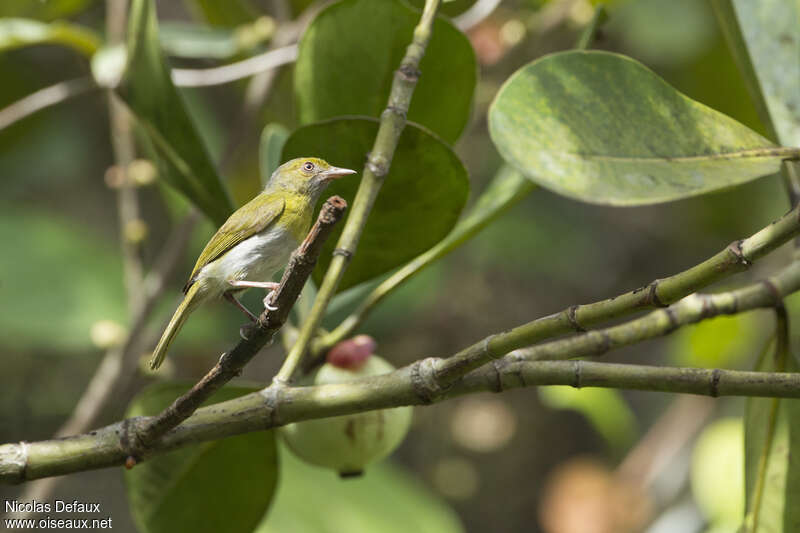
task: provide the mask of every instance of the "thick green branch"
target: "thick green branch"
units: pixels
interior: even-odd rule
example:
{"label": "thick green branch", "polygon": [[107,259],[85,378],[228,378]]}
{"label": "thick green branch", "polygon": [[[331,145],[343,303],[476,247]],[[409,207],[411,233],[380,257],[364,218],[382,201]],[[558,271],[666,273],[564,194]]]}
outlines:
{"label": "thick green branch", "polygon": [[[800,397],[800,373],[771,373],[708,369],[660,367],[614,364],[580,361],[527,361],[515,356],[510,356],[490,366],[470,373],[442,394],[431,396],[425,386],[434,378],[432,360],[427,359],[388,374],[343,384],[302,387],[272,386],[262,391],[200,409],[181,425],[173,429],[152,445],[151,453],[161,453],[183,446],[282,425],[297,421],[366,411],[375,409],[437,402],[464,394],[539,385],[593,386],[720,396],[726,395]],[[128,456],[125,443],[149,418],[136,418],[122,421],[83,435],[38,442],[0,445],[0,483],[13,483],[123,464]]]}
{"label": "thick green branch", "polygon": [[461,376],[491,360],[500,357],[513,350],[525,347],[555,336],[576,332],[583,332],[594,325],[644,309],[665,306],[730,275],[747,269],[756,260],[764,256],[800,233],[800,207],[796,207],[782,217],[748,238],[734,242],[718,253],[699,264],[673,276],[655,280],[647,285],[621,295],[589,304],[572,306],[559,312],[530,322],[503,333],[487,337],[444,361],[438,371],[443,384],[455,381]]}
{"label": "thick green branch", "polygon": [[414,31],[413,38],[399,67],[395,73],[387,107],[381,115],[379,127],[372,150],[368,156],[363,175],[346,223],[308,318],[301,328],[298,338],[289,353],[284,364],[275,378],[277,383],[289,382],[315,335],[331,300],[352,256],[355,252],[367,219],[384,180],[389,171],[394,153],[406,123],[406,117],[414,90],[420,75],[419,66],[432,33],[433,23],[441,0],[426,0],[422,16]]}

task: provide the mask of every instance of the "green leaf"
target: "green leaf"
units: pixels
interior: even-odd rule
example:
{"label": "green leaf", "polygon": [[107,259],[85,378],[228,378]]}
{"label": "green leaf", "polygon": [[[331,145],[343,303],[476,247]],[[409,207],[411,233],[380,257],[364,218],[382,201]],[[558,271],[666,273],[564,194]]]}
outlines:
{"label": "green leaf", "polygon": [[669,352],[672,363],[678,366],[695,366],[707,368],[736,368],[738,363],[751,356],[754,351],[754,343],[761,339],[761,327],[750,314],[740,314],[738,315],[722,316],[680,329],[669,337]]}
{"label": "green leaf", "polygon": [[[35,209],[5,204],[0,206],[0,241],[8,252],[0,255],[0,270],[2,277],[0,284],[0,329],[3,333],[3,345],[11,349],[24,350],[29,349],[86,351],[92,347],[89,334],[92,324],[100,320],[108,319],[120,322],[126,317],[125,296],[122,283],[122,267],[116,245],[104,242],[103,236],[93,228]],[[46,323],[47,334],[43,335],[43,321],[48,312],[53,312],[58,317]]]}
{"label": "green leaf", "polygon": [[167,55],[188,58],[209,59],[229,59],[239,54],[249,52],[266,41],[274,34],[275,24],[270,17],[261,17],[252,22],[238,26],[234,29],[199,25],[192,23],[169,21],[160,23],[160,39],[162,47]]}
{"label": "green leaf", "polygon": [[260,175],[262,184],[266,184],[272,174],[281,165],[281,153],[289,135],[288,129],[279,123],[272,123],[266,125],[262,131],[259,147],[259,163]]}
{"label": "green leaf", "polygon": [[160,48],[155,11],[151,0],[132,0],[128,32],[128,61],[127,70],[118,91],[135,115],[138,123],[151,140],[160,157],[162,176],[174,187],[182,192],[218,225],[223,223],[232,211],[232,203],[181,96],[173,85]]}
{"label": "green leaf", "polygon": [[455,533],[464,531],[454,512],[434,494],[403,470],[386,462],[371,467],[363,477],[343,480],[329,470],[314,467],[302,462],[284,447],[281,447],[282,478],[272,509],[255,533],[318,533],[367,532],[396,533]]}
{"label": "green leaf", "polygon": [[[742,418],[727,417],[715,421],[702,431],[693,449],[691,465],[691,485],[694,499],[708,522],[724,531],[736,531],[741,522],[744,506],[744,454],[743,443],[744,431]],[[725,483],[720,483],[720,472],[724,472]]]}
{"label": "green leaf", "polygon": [[743,75],[763,122],[777,141],[788,146],[800,146],[800,3],[796,0],[711,0],[726,40]]}
{"label": "green leaf", "polygon": [[503,86],[492,104],[489,114],[490,134],[501,155],[535,182],[560,194],[593,203],[616,205],[641,205],[680,199],[732,186],[778,171],[782,159],[800,154],[800,149],[780,148],[736,121],[682,95],[647,68],[630,58],[607,52],[572,51],[545,56],[518,70]]}
{"label": "green leaf", "polygon": [[[800,531],[800,507],[796,504],[800,499],[800,400],[769,398],[747,398],[745,410],[745,478],[748,533],[787,533]],[[762,371],[776,371],[771,353],[766,352],[756,369]],[[797,372],[798,366],[792,355],[788,353],[786,371]],[[759,500],[757,519],[753,508]]]}
{"label": "green leaf", "polygon": [[228,0],[221,2],[218,0],[184,0],[184,2],[197,18],[202,18],[210,24],[214,26],[219,26],[232,28],[236,26],[250,22],[258,16],[258,12],[249,0]]}
{"label": "green leaf", "polygon": [[[124,473],[131,512],[138,529],[144,533],[171,532],[175,531],[249,533],[261,519],[269,506],[276,488],[278,471],[277,454],[274,433],[270,431],[260,431],[195,445],[151,458]],[[127,417],[156,414],[189,388],[187,384],[160,383],[143,390],[128,407]],[[234,398],[257,390],[249,387],[225,387],[213,395],[208,403],[216,403]]]}
{"label": "green leaf", "polygon": [[0,18],[0,52],[21,47],[43,44],[57,44],[69,47],[86,56],[90,56],[96,52],[101,43],[99,35],[89,28],[74,24],[59,21],[50,23],[46,23],[31,19],[17,18]]}
{"label": "green leaf", "polygon": [[[343,0],[324,9],[311,24],[301,40],[295,72],[295,86],[301,122],[305,124],[342,115],[364,115],[378,117],[385,108],[395,71],[399,67],[419,17],[419,12],[396,0]],[[408,114],[409,119],[429,128],[450,143],[456,141],[468,121],[477,74],[475,56],[467,38],[446,20],[440,18],[434,24],[433,35],[420,66],[422,74],[413,96]]]}
{"label": "green leaf", "polygon": [[[450,17],[454,17],[466,11],[476,3],[476,0],[444,0],[440,6],[439,13]],[[409,0],[409,4],[421,10],[424,6],[425,2],[424,0]]]}
{"label": "green leaf", "polygon": [[50,0],[42,1],[20,0],[3,0],[0,4],[0,17],[23,17],[46,21],[57,19],[65,18],[84,10],[93,3],[93,0]]}
{"label": "green leaf", "polygon": [[[447,145],[419,126],[408,124],[401,135],[388,175],[367,222],[357,251],[337,290],[342,291],[401,265],[434,245],[448,234],[455,224],[468,196],[469,184],[466,169],[455,154]],[[283,160],[299,157],[315,156],[323,158],[337,166],[358,169],[363,167],[365,156],[371,149],[378,129],[378,120],[366,118],[346,118],[323,122],[299,128],[287,140],[283,150]],[[342,178],[333,183],[322,197],[338,194],[352,204],[359,181],[358,176]],[[344,224],[339,224],[333,235],[327,240],[314,274],[314,280],[320,283]]]}
{"label": "green leaf", "polygon": [[628,448],[635,440],[638,433],[635,416],[620,392],[614,389],[596,388],[577,389],[569,386],[538,387],[539,397],[544,404],[556,409],[567,409],[576,411],[584,416],[615,451],[622,452]]}

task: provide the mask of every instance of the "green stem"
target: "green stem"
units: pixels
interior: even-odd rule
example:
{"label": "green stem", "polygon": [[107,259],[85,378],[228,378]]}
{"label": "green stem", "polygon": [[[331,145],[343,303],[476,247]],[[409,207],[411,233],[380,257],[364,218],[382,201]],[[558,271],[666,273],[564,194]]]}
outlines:
{"label": "green stem", "polygon": [[[519,201],[533,189],[535,185],[509,166],[505,164],[498,172],[492,183],[478,200],[468,216],[461,220],[448,236],[432,248],[405,265],[376,287],[350,316],[331,332],[313,341],[311,350],[313,357],[317,359],[334,345],[354,333],[374,308],[400,286],[431,264],[443,257],[474,236],[491,222]],[[607,20],[607,13],[603,5],[598,5],[591,20],[581,34],[575,49],[587,49],[594,39],[599,27]],[[493,197],[499,192],[502,196],[499,201]]]}
{"label": "green stem", "polygon": [[[778,220],[746,239],[735,242],[705,261],[671,277],[656,280],[645,286],[621,295],[589,304],[572,306],[559,312],[522,325],[502,334],[489,336],[443,361],[438,370],[443,382],[453,382],[459,377],[491,360],[514,350],[560,335],[584,331],[594,325],[644,309],[668,305],[700,289],[735,273],[747,269],[753,262],[789,240],[800,232],[800,207],[796,207]],[[800,268],[800,263],[787,269],[792,270]]]}
{"label": "green stem", "polygon": [[588,25],[585,27],[576,43],[574,48],[578,50],[585,50],[589,48],[594,40],[599,28],[608,18],[607,12],[603,4],[597,4],[594,14]]}
{"label": "green stem", "polygon": [[[780,406],[780,399],[773,398],[770,405],[769,415],[764,443],[759,458],[756,482],[753,491],[753,495],[751,531],[755,533],[758,529],[761,506],[765,487],[770,454],[777,426],[777,419]],[[785,309],[782,305],[776,308],[776,336],[777,342],[775,352],[774,368],[778,372],[784,372],[789,354],[789,332],[788,317]]]}
{"label": "green stem", "polygon": [[[199,409],[181,425],[170,430],[148,450],[154,455],[193,444],[278,426],[298,421],[363,412],[370,410],[437,402],[467,394],[489,391],[497,392],[522,387],[549,385],[614,388],[718,396],[761,396],[800,397],[800,373],[779,373],[616,364],[584,361],[545,361],[533,362],[508,358],[495,365],[470,373],[443,394],[431,397],[426,394],[423,382],[430,377],[430,366],[417,364],[381,376],[359,379],[348,383],[302,387],[273,386],[261,391]],[[148,422],[149,418],[136,418],[121,421],[85,434],[60,439],[0,445],[0,483],[13,483],[124,464],[128,456],[123,438],[136,433],[136,428]]]}
{"label": "green stem", "polygon": [[412,96],[420,74],[419,65],[431,36],[436,13],[441,0],[426,0],[421,18],[413,33],[413,38],[399,67],[395,73],[387,107],[381,115],[378,132],[363,172],[363,176],[344,228],[308,318],[302,326],[297,340],[275,378],[275,383],[286,383],[290,381],[314,337],[349,263],[350,259],[355,252],[367,219],[385,178],[389,171],[393,156],[406,122],[406,117]]}
{"label": "green stem", "polygon": [[433,247],[402,267],[372,290],[353,313],[331,332],[317,339],[313,342],[311,351],[315,358],[324,353],[334,345],[352,334],[363,322],[375,307],[404,283],[433,263],[448,254],[478,233],[490,223],[517,203],[535,188],[535,184],[505,164],[472,208],[470,213],[457,224],[448,236]]}

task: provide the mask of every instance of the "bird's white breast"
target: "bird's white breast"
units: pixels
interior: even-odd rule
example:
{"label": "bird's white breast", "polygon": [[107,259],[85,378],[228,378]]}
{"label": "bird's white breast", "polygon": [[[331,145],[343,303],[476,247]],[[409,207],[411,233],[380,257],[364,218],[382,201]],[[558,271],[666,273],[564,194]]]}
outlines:
{"label": "bird's white breast", "polygon": [[285,266],[292,252],[299,244],[287,231],[273,227],[250,237],[239,243],[221,257],[205,266],[198,275],[198,281],[205,281],[210,291],[221,293],[232,288],[226,283],[230,280],[270,281],[275,272]]}

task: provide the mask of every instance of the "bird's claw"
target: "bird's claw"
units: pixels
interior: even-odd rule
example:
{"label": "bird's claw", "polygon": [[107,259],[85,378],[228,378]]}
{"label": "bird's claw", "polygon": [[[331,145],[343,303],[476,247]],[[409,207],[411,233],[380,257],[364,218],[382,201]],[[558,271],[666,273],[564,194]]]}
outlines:
{"label": "bird's claw", "polygon": [[271,304],[272,299],[276,296],[277,290],[271,290],[264,299],[263,302],[265,309],[269,311],[277,311],[278,307]]}

